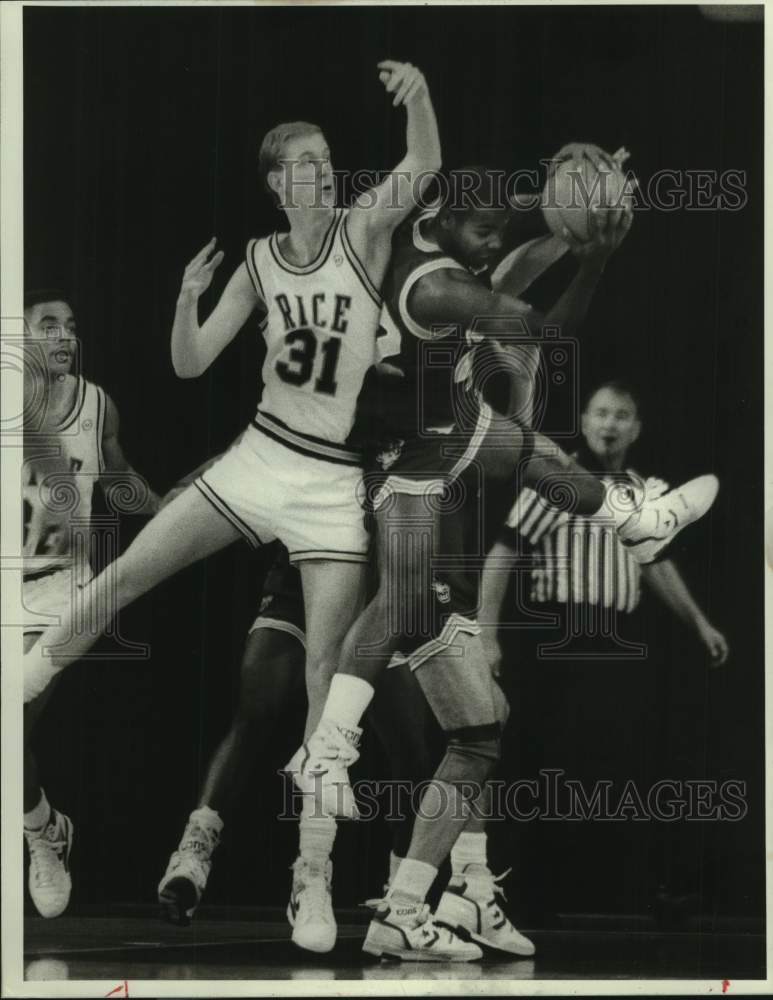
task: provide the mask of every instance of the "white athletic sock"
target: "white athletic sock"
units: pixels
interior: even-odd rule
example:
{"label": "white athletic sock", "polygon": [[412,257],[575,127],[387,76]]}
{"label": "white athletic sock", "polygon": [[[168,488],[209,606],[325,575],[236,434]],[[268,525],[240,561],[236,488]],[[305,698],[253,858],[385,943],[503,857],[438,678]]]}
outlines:
{"label": "white athletic sock", "polygon": [[423,903],[438,873],[438,869],[430,864],[415,859],[405,858],[400,864],[386,898],[400,902]]}
{"label": "white athletic sock", "polygon": [[[476,833],[462,832],[453,846],[451,852],[452,876],[457,877],[465,874],[485,874],[481,869],[488,871],[487,850],[487,834],[483,832]],[[470,871],[467,866],[477,866]]]}
{"label": "white athletic sock", "polygon": [[393,852],[390,852],[389,861],[389,872],[388,881],[390,889],[393,884],[394,884],[397,872],[403,860]]}
{"label": "white athletic sock", "polygon": [[616,528],[624,536],[637,528],[642,522],[642,518],[653,520],[657,519],[655,512],[643,507],[644,496],[643,491],[631,485],[612,482],[607,487],[606,498],[599,513],[612,517]]}
{"label": "white athletic sock", "polygon": [[216,845],[222,831],[224,824],[218,812],[212,809],[208,806],[204,805],[199,807],[191,813],[189,819],[203,828],[213,835],[214,840]]}
{"label": "white athletic sock", "polygon": [[316,865],[324,865],[330,857],[337,831],[337,824],[333,817],[321,814],[312,796],[305,796],[303,803],[299,825],[299,854],[306,861]]}
{"label": "white athletic sock", "polygon": [[368,682],[353,675],[336,673],[333,677],[323,712],[323,718],[347,728],[356,728],[372,699],[374,692],[373,686]]}
{"label": "white athletic sock", "polygon": [[39,803],[30,811],[24,814],[23,824],[26,832],[33,833],[41,832],[47,825],[51,815],[51,808],[44,791],[41,788],[41,797]]}

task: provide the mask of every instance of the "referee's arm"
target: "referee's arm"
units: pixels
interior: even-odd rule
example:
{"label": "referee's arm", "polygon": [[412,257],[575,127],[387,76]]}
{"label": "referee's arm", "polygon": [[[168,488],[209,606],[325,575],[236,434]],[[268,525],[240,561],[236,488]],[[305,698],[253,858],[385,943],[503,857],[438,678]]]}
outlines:
{"label": "referee's arm", "polygon": [[669,558],[654,563],[642,566],[642,575],[647,584],[682,621],[695,632],[697,636],[709,653],[711,665],[715,667],[724,664],[729,654],[729,647],[724,635],[712,625],[691,594],[687,585],[675,564]]}

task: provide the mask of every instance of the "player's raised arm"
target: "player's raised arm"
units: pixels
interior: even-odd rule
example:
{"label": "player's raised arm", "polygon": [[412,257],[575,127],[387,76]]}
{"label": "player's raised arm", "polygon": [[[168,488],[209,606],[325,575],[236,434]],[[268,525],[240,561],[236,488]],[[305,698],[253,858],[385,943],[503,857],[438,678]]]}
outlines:
{"label": "player's raised arm", "polygon": [[200,327],[198,315],[198,300],[210,285],[215,270],[223,260],[224,252],[218,251],[210,258],[216,244],[214,237],[186,266],[177,302],[171,340],[172,363],[176,374],[182,378],[193,378],[202,374],[238,333],[259,301],[244,263],[239,266],[225,288],[217,305],[205,322]]}
{"label": "player's raised arm", "polygon": [[352,222],[356,225],[362,222],[369,232],[380,229],[391,231],[417,206],[422,193],[441,166],[441,150],[437,122],[425,78],[420,69],[408,63],[385,60],[378,64],[379,77],[389,95],[393,95],[393,107],[405,106],[407,114],[406,137],[407,153],[391,173],[377,186],[363,193],[351,209]]}
{"label": "player's raised arm", "polygon": [[530,324],[537,315],[531,307],[510,295],[489,290],[475,276],[465,269],[442,268],[430,272],[416,282],[408,297],[408,308],[411,316],[425,329],[446,326],[459,326],[464,330],[472,330],[487,335],[527,333],[523,323]]}

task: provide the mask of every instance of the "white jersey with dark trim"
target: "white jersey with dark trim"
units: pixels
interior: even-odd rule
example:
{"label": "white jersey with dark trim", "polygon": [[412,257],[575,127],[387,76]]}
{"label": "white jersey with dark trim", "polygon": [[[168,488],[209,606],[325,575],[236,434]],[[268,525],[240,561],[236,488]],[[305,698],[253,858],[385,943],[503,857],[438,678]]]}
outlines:
{"label": "white jersey with dark trim", "polygon": [[246,253],[247,268],[254,285],[267,310],[262,329],[267,348],[263,371],[264,388],[255,423],[263,430],[270,426],[272,434],[291,442],[300,435],[323,455],[327,446],[335,454],[346,440],[353,425],[357,400],[367,369],[377,360],[376,341],[382,300],[351,246],[346,227],[347,211],[339,209],[335,211],[317,259],[302,268],[291,264],[283,258],[277,234],[249,242]]}
{"label": "white jersey with dark trim", "polygon": [[25,429],[24,443],[23,486],[24,531],[23,544],[24,577],[28,578],[55,569],[73,566],[87,567],[89,560],[89,526],[94,483],[104,471],[102,444],[106,407],[105,392],[99,387],[78,376],[73,408],[60,423],[37,430]]}

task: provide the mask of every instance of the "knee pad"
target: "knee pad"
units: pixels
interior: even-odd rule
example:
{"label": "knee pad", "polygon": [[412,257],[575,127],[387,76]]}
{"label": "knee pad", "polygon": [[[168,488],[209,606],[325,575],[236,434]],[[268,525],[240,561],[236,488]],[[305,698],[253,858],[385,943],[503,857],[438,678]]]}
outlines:
{"label": "knee pad", "polygon": [[435,774],[436,779],[448,784],[460,786],[465,799],[474,797],[493,769],[500,757],[500,726],[497,722],[484,725],[467,727],[445,732],[448,740],[446,752]]}

